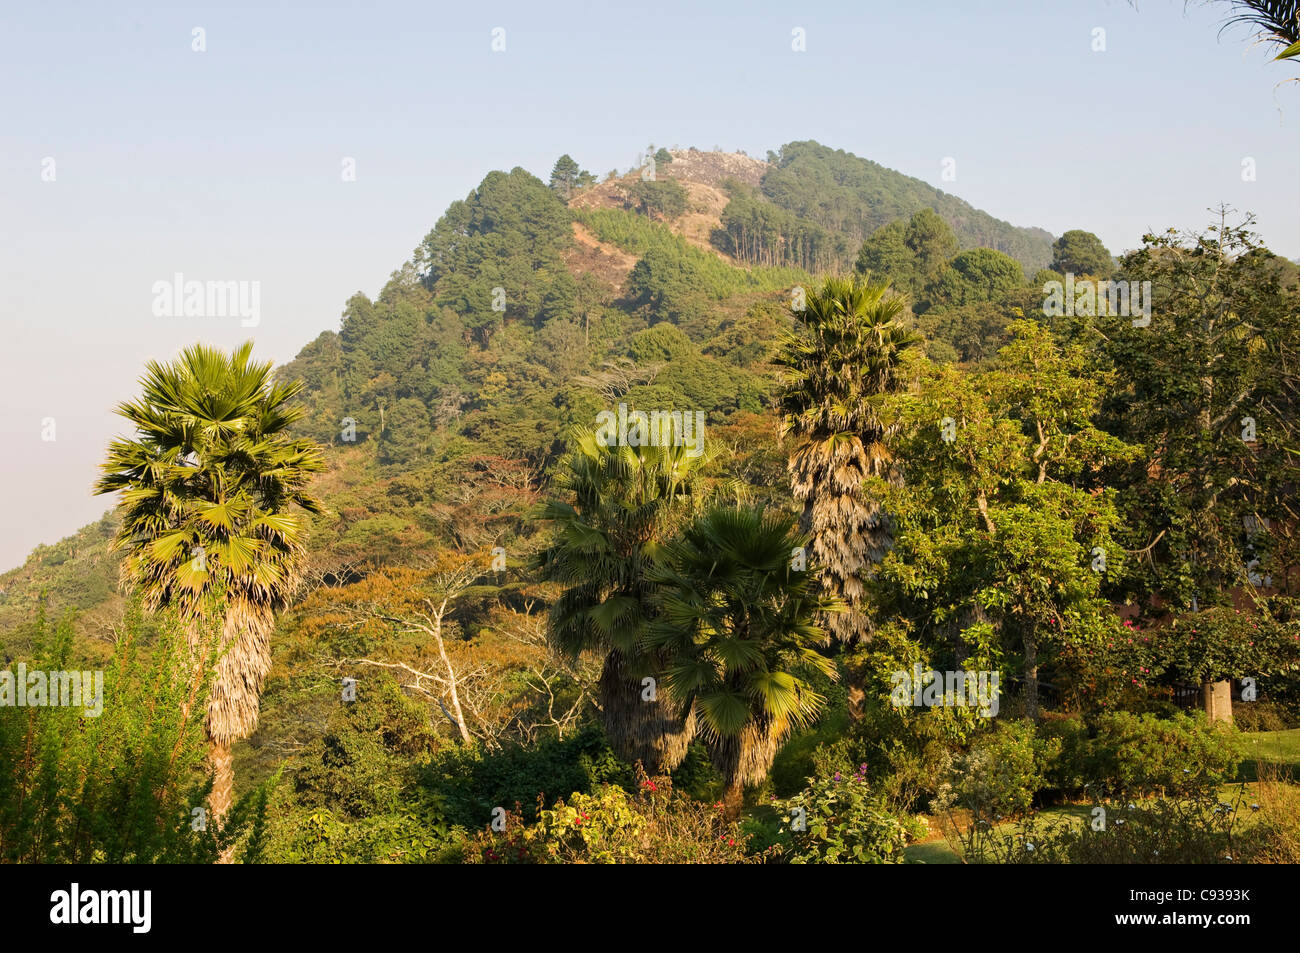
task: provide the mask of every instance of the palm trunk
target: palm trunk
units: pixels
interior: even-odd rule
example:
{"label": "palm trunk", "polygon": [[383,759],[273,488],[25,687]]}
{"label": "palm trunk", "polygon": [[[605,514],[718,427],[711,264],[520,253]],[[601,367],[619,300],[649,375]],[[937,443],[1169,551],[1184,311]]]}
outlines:
{"label": "palm trunk", "polygon": [[[224,823],[232,803],[233,795],[233,756],[229,744],[212,740],[210,744],[209,757],[214,776],[213,785],[209,800],[212,817],[211,821],[219,829]],[[219,855],[218,863],[226,864],[233,862],[233,843]]]}
{"label": "palm trunk", "polygon": [[728,820],[734,821],[739,819],[743,808],[743,785],[738,775],[728,781],[723,797],[724,813]]}
{"label": "palm trunk", "polygon": [[640,761],[650,775],[673,770],[681,763],[695,734],[695,716],[692,708],[683,717],[677,716],[670,705],[663,699],[648,700],[641,682],[633,679],[628,673],[627,661],[619,650],[613,650],[607,656],[598,685],[603,721],[608,741],[615,752],[628,761]]}

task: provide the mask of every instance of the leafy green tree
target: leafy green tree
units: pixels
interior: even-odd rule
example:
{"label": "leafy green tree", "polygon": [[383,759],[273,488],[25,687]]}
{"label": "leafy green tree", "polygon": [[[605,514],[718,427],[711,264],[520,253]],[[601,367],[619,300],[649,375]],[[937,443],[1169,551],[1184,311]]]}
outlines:
{"label": "leafy green tree", "polygon": [[[290,510],[296,505],[316,514],[322,506],[305,488],[312,474],[324,469],[319,446],[286,433],[304,412],[291,403],[302,387],[299,382],[273,382],[270,365],[252,362],[250,341],[229,354],[203,345],[188,347],[174,363],[149,362],[141,398],[120,405],[117,412],[134,426],[136,435],[111,442],[96,493],[122,492],[118,507],[123,519],[113,546],[126,551],[122,575],[150,609],[174,608],[192,628],[191,661],[197,673],[216,666],[205,722],[215,776],[211,799],[212,812],[221,820],[231,805],[233,781],[231,745],[257,728],[260,690],[271,664],[270,640],[276,613],[286,607],[297,584],[308,525]],[[206,624],[218,626],[216,645],[204,644],[198,634]]]}
{"label": "leafy green tree", "polygon": [[[1016,228],[930,185],[844,151],[832,149],[811,140],[783,145],[762,180],[761,191],[769,201],[807,223],[846,237],[850,248],[857,247],[879,228],[899,219],[906,220],[923,208],[933,209],[945,222],[951,223],[960,248],[986,247],[1001,249],[1021,263],[1029,274],[1050,262],[1052,235],[1039,228]],[[836,264],[836,269],[850,266],[851,259]]]}
{"label": "leafy green tree", "polygon": [[900,616],[921,645],[960,664],[969,654],[989,658],[986,631],[998,637],[993,649],[1008,649],[1022,655],[1028,713],[1037,716],[1038,667],[1067,644],[1095,642],[1115,625],[1102,582],[1123,570],[1123,550],[1113,537],[1119,520],[1114,492],[1103,488],[1104,467],[1112,460],[1132,458],[1134,451],[1096,426],[1094,419],[1111,381],[1090,371],[1084,348],[1059,349],[1047,330],[1028,320],[1012,324],[1013,338],[993,367],[977,374],[922,365],[919,391],[896,397],[898,438],[892,447],[903,473],[903,482],[870,481],[866,491],[881,494],[895,521],[895,545],[883,562],[874,594],[883,613]]}
{"label": "leafy green tree", "polygon": [[835,665],[816,648],[826,638],[818,620],[840,606],[823,592],[813,567],[800,567],[791,556],[807,539],[796,532],[794,517],[744,505],[717,505],[697,516],[667,548],[649,576],[663,588],[660,596],[661,616],[647,629],[647,644],[663,651],[668,658],[663,680],[672,696],[694,710],[714,763],[726,780],[725,803],[734,817],[741,808],[744,787],[762,783],[780,746],[792,730],[809,727],[826,702],[809,681],[812,676],[835,677]]}
{"label": "leafy green tree", "polygon": [[413,398],[404,398],[397,401],[385,416],[384,427],[378,439],[378,459],[381,464],[400,466],[408,465],[416,461],[422,453],[427,452],[431,435],[429,412],[422,402]]}
{"label": "leafy green tree", "polygon": [[881,227],[862,244],[854,268],[857,275],[887,281],[894,287],[914,298],[925,285],[915,251],[907,244],[907,225],[899,220]]}
{"label": "leafy green tree", "polygon": [[814,272],[837,269],[845,259],[848,245],[844,237],[805,220],[774,204],[757,191],[734,180],[727,180],[723,186],[730,199],[721,216],[721,229],[715,231],[713,241],[722,251],[745,263],[773,266],[795,266]]}
{"label": "leafy green tree", "polygon": [[890,547],[890,523],[877,498],[863,491],[863,482],[870,477],[894,478],[894,462],[887,445],[888,425],[879,412],[882,398],[903,388],[898,368],[903,354],[920,340],[900,323],[904,305],[883,283],[866,283],[853,279],[828,279],[820,290],[808,295],[804,311],[794,313],[798,326],[787,338],[774,362],[788,371],[777,397],[786,432],[796,439],[789,465],[795,499],[804,506],[802,526],[811,534],[811,556],[824,569],[825,590],[846,605],[847,611],[828,619],[828,633],[846,644],[868,636],[872,625],[862,605],[866,581]]}
{"label": "leafy green tree", "polygon": [[465,200],[454,202],[416,251],[414,269],[434,295],[435,304],[450,307],[484,346],[508,321],[517,320],[534,326],[544,318],[543,305],[557,281],[571,280],[563,259],[573,240],[570,212],[552,190],[520,167],[508,173],[493,171]]}
{"label": "leafy green tree", "polygon": [[681,185],[672,179],[658,179],[651,181],[639,180],[627,188],[629,200],[636,209],[650,218],[671,221],[681,216],[687,210],[687,193]]}
{"label": "leafy green tree", "polygon": [[[947,267],[949,261],[958,251],[957,241],[950,227],[933,209],[926,207],[916,212],[905,225],[901,220],[879,228],[862,246],[854,269],[860,275],[870,275],[888,280],[892,285],[918,300],[927,286],[935,282]],[[923,303],[918,310],[924,310]]]}
{"label": "leafy green tree", "polygon": [[933,209],[926,207],[914,213],[908,223],[904,236],[904,243],[916,258],[920,274],[928,280],[938,273],[959,250],[957,240],[951,228]]}
{"label": "leafy green tree", "polygon": [[1108,277],[1113,270],[1112,257],[1099,238],[1093,233],[1077,229],[1065,232],[1052,246],[1053,256],[1051,269],[1061,274],[1071,273],[1078,276]]}
{"label": "leafy green tree", "polygon": [[928,301],[928,308],[953,307],[994,300],[1021,288],[1025,283],[1024,273],[1019,263],[1009,256],[989,248],[977,248],[957,254],[950,263],[927,287],[923,295]]}
{"label": "leafy green tree", "polygon": [[[1007,328],[1013,319],[1005,305],[999,302],[982,301],[950,308],[943,308],[927,311],[916,319],[917,328],[927,337],[927,351],[934,360],[955,360],[975,364],[991,360],[1000,348],[1007,344],[1010,336]],[[951,348],[951,356],[942,347]]]}
{"label": "leafy green tree", "polygon": [[1120,478],[1131,547],[1150,554],[1134,597],[1144,603],[1168,602],[1181,612],[1230,603],[1233,589],[1253,592],[1270,574],[1286,575],[1274,556],[1291,535],[1300,446],[1297,439],[1300,333],[1294,319],[1298,299],[1261,251],[1248,221],[1236,227],[1223,221],[1203,233],[1146,235],[1143,248],[1123,257],[1120,277],[1152,283],[1150,325],[1115,316],[1102,322],[1106,349],[1124,384],[1111,403],[1109,426],[1119,435],[1144,447],[1146,456]]}

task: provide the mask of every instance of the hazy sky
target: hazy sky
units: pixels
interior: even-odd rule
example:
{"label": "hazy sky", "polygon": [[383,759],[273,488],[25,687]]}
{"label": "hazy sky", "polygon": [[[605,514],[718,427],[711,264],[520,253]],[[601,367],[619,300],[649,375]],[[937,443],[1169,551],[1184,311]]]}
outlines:
{"label": "hazy sky", "polygon": [[[1205,226],[1218,202],[1258,213],[1258,230],[1278,253],[1300,257],[1295,185],[1300,143],[1300,84],[1277,85],[1297,68],[1275,64],[1237,28],[1217,37],[1224,8],[1164,0],[1039,0],[670,3],[314,3],[289,11],[267,2],[169,3],[5,3],[0,11],[0,407],[0,570],[98,517],[110,503],[88,492],[108,438],[121,430],[111,408],[134,394],[144,360],[168,357],[199,338],[226,347],[253,335],[259,356],[283,363],[323,329],[336,329],[343,304],[355,290],[375,294],[454,199],[463,198],[491,169],[522,166],[543,178],[564,151],[595,173],[630,168],[647,143],[744,150],[758,157],[790,140],[813,138],[926,180],[1013,224],[1093,230],[1114,253],[1137,245],[1146,229]],[[179,272],[188,279],[260,282],[260,324],[246,329],[237,317],[156,317],[153,286]],[[939,180],[943,157],[956,159],[956,182]],[[1257,181],[1242,182],[1243,158],[1254,158]],[[356,181],[342,181],[343,158],[355,159]],[[805,30],[806,52],[791,50],[794,28]],[[492,30],[505,29],[505,51],[492,52]],[[1105,30],[1105,52],[1092,51],[1097,27]],[[205,51],[194,51],[195,28],[202,28]]]}

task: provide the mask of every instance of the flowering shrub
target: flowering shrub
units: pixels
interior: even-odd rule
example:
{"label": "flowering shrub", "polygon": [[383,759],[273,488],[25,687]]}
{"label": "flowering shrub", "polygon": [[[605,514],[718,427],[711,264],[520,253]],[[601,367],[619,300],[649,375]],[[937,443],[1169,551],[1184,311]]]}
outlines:
{"label": "flowering shrub", "polygon": [[539,809],[536,822],[527,823],[519,810],[506,814],[504,831],[485,830],[476,836],[466,851],[466,862],[495,864],[548,863],[759,863],[774,853],[770,850],[751,857],[746,851],[747,837],[740,826],[725,819],[721,804],[706,805],[673,793],[669,778],[650,778],[639,772],[638,789],[634,796],[616,785],[604,785],[591,794],[576,793],[550,808]]}
{"label": "flowering shrub", "polygon": [[931,808],[937,813],[957,807],[970,811],[975,818],[998,818],[1023,814],[1031,807],[1034,794],[1046,785],[1046,770],[1061,751],[1061,740],[1049,737],[1039,738],[1031,721],[1002,723],[975,743],[970,752],[953,760],[951,778],[942,787]]}
{"label": "flowering shrub", "polygon": [[1217,607],[1173,617],[1156,626],[1141,620],[1115,620],[1074,643],[1063,646],[1057,663],[1061,670],[1058,678],[1085,707],[1110,708],[1140,708],[1156,696],[1167,693],[1170,685],[1213,681],[1245,675],[1276,675],[1300,671],[1300,623],[1275,619],[1273,614],[1291,611],[1279,603],[1270,611],[1246,612],[1228,607]]}
{"label": "flowering shrub", "polygon": [[809,779],[809,786],[795,796],[773,804],[782,817],[781,831],[787,838],[783,856],[791,863],[902,863],[905,845],[923,831],[911,817],[905,821],[892,814],[867,780],[867,768],[865,764],[852,774],[837,773],[825,779]]}

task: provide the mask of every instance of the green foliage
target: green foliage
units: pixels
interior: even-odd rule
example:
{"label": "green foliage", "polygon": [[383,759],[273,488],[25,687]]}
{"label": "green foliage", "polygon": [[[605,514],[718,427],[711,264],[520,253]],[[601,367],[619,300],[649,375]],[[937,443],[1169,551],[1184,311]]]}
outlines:
{"label": "green foliage", "polygon": [[793,864],[902,863],[904,847],[921,832],[915,821],[894,816],[870,784],[864,766],[852,774],[836,773],[827,778],[808,778],[808,787],[797,795],[772,805],[782,819],[781,830],[789,834],[782,856]]}
{"label": "green foliage", "polygon": [[1166,719],[1149,714],[1137,715],[1125,711],[1100,715],[1097,724],[1097,734],[1092,743],[1090,779],[1103,791],[1116,795],[1136,797],[1152,794],[1176,797],[1211,795],[1234,776],[1240,757],[1232,728],[1208,725],[1202,715],[1191,716],[1180,713]]}
{"label": "green foliage", "polygon": [[627,279],[627,296],[633,307],[646,308],[652,319],[667,320],[685,327],[697,339],[702,337],[711,322],[711,312],[716,303],[738,295],[770,293],[808,282],[807,272],[794,268],[762,267],[740,269],[690,244],[663,225],[625,211],[605,209],[578,212],[578,219],[602,241],[617,245],[640,259]]}
{"label": "green foliage", "polygon": [[1054,863],[1095,864],[1216,864],[1245,862],[1239,830],[1241,794],[1235,802],[1219,801],[1217,794],[1207,792],[1191,798],[1162,798],[1139,802],[1105,801],[1097,805],[1105,814],[1092,813],[1087,820],[1035,817],[965,840],[964,860],[976,863],[1031,864]]}
{"label": "green foliage", "polygon": [[1106,278],[1113,269],[1113,259],[1099,238],[1093,233],[1077,229],[1065,232],[1052,246],[1053,259],[1050,267],[1053,271],[1062,274],[1073,273],[1076,277],[1091,276]]}
{"label": "green foliage", "polygon": [[[507,173],[493,171],[465,200],[454,202],[416,251],[414,263],[427,287],[433,291],[436,304],[449,306],[484,344],[508,320],[538,323],[548,299],[572,281],[565,268],[562,255],[572,244],[571,215],[554,192],[522,168]],[[504,291],[504,311],[493,310],[498,296],[495,287]]]}
{"label": "green foliage", "polygon": [[848,243],[843,236],[806,221],[774,204],[756,191],[734,181],[726,183],[729,200],[721,215],[721,227],[713,236],[714,244],[729,255],[748,264],[774,266],[795,266],[813,273],[836,269],[846,258]]}
{"label": "green foliage", "polygon": [[738,780],[753,785],[766,775],[777,745],[795,728],[808,727],[825,702],[807,680],[812,673],[835,674],[831,662],[816,649],[824,631],[816,624],[821,613],[838,609],[835,601],[821,594],[815,567],[792,568],[792,552],[805,541],[794,531],[794,518],[755,507],[714,505],[691,522],[664,549],[663,559],[651,567],[650,576],[659,586],[660,616],[647,630],[646,644],[662,650],[668,659],[663,681],[669,695],[684,704],[692,702],[717,766],[734,788]]}
{"label": "green foliage", "polygon": [[590,172],[581,169],[577,162],[566,153],[557,160],[550,175],[549,186],[556,194],[567,201],[575,191],[594,183],[595,179]]}
{"label": "green foliage", "polygon": [[[143,644],[141,614],[134,607],[126,619],[112,659],[102,673],[103,693],[97,705],[37,707],[0,706],[0,859],[12,863],[80,864],[95,863],[213,863],[224,849],[239,845],[234,858],[256,863],[262,857],[265,792],[253,791],[233,805],[223,828],[203,813],[212,782],[205,765],[206,746],[201,715],[206,702],[207,681],[193,680],[184,628],[173,618],[166,619],[153,646]],[[27,662],[27,673],[81,671],[72,654],[72,619],[67,617],[51,630],[42,617],[37,622],[37,653]]]}
{"label": "green foliage", "polygon": [[1033,723],[1028,721],[1003,722],[976,740],[969,751],[954,758],[950,779],[942,785],[932,805],[935,814],[948,811],[955,807],[969,811],[974,825],[985,827],[1003,818],[1021,815],[1030,810],[1035,794],[1046,786],[1049,765],[1060,754],[1060,744],[1055,738],[1038,736]]}
{"label": "green foliage", "polygon": [[307,813],[295,811],[283,817],[277,825],[276,840],[268,852],[267,862],[279,864],[410,863],[460,863],[463,855],[463,831],[451,830],[422,812],[406,811],[357,819],[342,820],[326,809]]}
{"label": "green foliage", "polygon": [[915,213],[908,222],[896,221],[877,229],[862,245],[855,266],[856,273],[886,280],[918,302],[917,311],[925,310],[926,288],[937,280],[958,250],[956,239],[948,225],[928,206]]}
{"label": "green foliage", "polygon": [[671,221],[681,216],[687,209],[687,192],[678,182],[670,178],[650,180],[638,180],[626,189],[629,202],[640,213],[653,220]]}
{"label": "green foliage", "polygon": [[954,307],[995,300],[1023,286],[1026,281],[1021,266],[1009,256],[991,249],[977,248],[957,254],[925,291],[929,308]]}
{"label": "green foliage", "polygon": [[429,726],[427,710],[407,699],[387,675],[380,675],[359,681],[356,701],[336,703],[322,735],[298,755],[293,784],[297,802],[308,809],[325,808],[342,818],[357,818],[394,812],[404,804],[412,772],[429,763],[435,750],[435,737]]}
{"label": "green foliage", "polygon": [[540,812],[531,825],[517,814],[506,814],[504,831],[483,831],[467,848],[468,863],[503,864],[576,863],[650,863],[737,864],[762,862],[770,852],[752,856],[746,850],[748,837],[738,825],[723,819],[720,811],[675,795],[668,778],[641,776],[635,797],[619,786],[603,785],[588,794],[578,792]]}
{"label": "green foliage", "polygon": [[233,600],[255,605],[282,604],[292,586],[296,561],[303,548],[305,522],[289,512],[292,504],[317,513],[322,506],[305,488],[311,474],[324,469],[319,449],[307,441],[290,438],[286,431],[301,415],[291,404],[301,385],[271,382],[271,365],[251,362],[252,341],[228,354],[199,344],[189,348],[173,363],[149,362],[142,398],[120,405],[118,413],[136,427],[136,436],[112,441],[96,493],[124,492],[119,505],[123,520],[113,546],[127,550],[127,572],[150,606],[176,605],[186,619],[198,612],[205,598],[219,587]]}
{"label": "green foliage", "polygon": [[949,645],[954,634],[980,631],[972,626],[987,620],[1004,649],[1023,651],[1027,670],[1074,644],[1097,644],[1115,624],[1102,587],[1105,575],[1093,569],[1097,549],[1107,554],[1106,576],[1123,572],[1122,550],[1113,537],[1119,521],[1114,494],[1102,485],[1103,466],[1110,460],[1130,458],[1135,451],[1097,428],[1094,422],[1107,380],[1088,371],[1086,353],[1079,347],[1058,348],[1046,330],[1029,322],[1016,322],[1012,344],[1002,350],[996,367],[976,374],[922,366],[919,390],[896,399],[899,440],[896,451],[906,464],[903,486],[874,482],[895,518],[895,546],[884,559],[874,591],[880,606],[905,618],[923,647]]}
{"label": "green foliage", "polygon": [[1294,356],[1300,353],[1300,326],[1294,321],[1297,293],[1283,286],[1247,225],[1216,225],[1204,234],[1145,235],[1143,248],[1122,258],[1120,278],[1151,282],[1151,325],[1133,328],[1130,318],[1100,319],[1106,353],[1118,371],[1118,389],[1107,408],[1107,428],[1144,448],[1144,455],[1113,481],[1121,488],[1126,547],[1151,553],[1131,594],[1144,603],[1157,591],[1179,608],[1229,603],[1229,589],[1249,586],[1272,573],[1283,554],[1288,562],[1295,558],[1279,525],[1290,519],[1292,490],[1300,475],[1296,425],[1300,388]]}
{"label": "green foliage", "polygon": [[956,361],[972,364],[981,364],[992,360],[998,351],[1010,342],[1011,334],[1009,329],[1014,317],[1007,305],[1000,301],[977,301],[966,305],[927,309],[916,318],[916,327],[925,336],[927,353],[936,363],[950,363]]}
{"label": "green foliage", "polygon": [[556,799],[573,792],[589,793],[607,782],[631,789],[633,785],[633,768],[616,757],[598,727],[590,726],[564,740],[551,736],[532,746],[507,746],[490,752],[478,747],[443,748],[419,774],[423,789],[438,797],[448,823],[478,830],[491,823],[494,807],[523,812],[525,818],[535,818],[539,807],[549,806]]}

